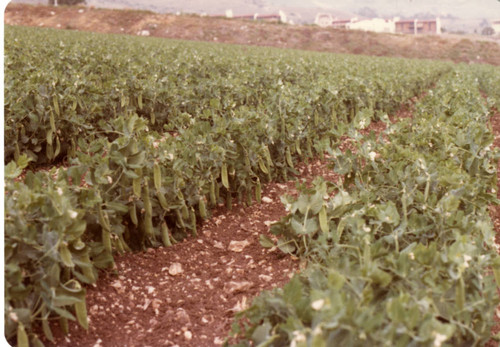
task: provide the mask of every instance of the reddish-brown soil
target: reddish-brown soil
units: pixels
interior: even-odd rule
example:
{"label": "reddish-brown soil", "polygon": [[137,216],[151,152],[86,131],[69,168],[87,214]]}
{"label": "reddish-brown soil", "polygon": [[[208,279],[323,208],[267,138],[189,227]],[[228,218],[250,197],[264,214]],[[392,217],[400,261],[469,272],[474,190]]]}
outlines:
{"label": "reddish-brown soil", "polygon": [[97,9],[93,8],[60,6],[56,7],[27,5],[23,4],[8,4],[5,13],[5,24],[54,28],[136,35],[147,30],[150,36],[191,40],[302,49],[329,52],[400,57],[449,60],[455,62],[484,63],[500,65],[500,46],[499,41],[477,36],[431,35],[418,35],[420,36],[371,33],[325,28],[309,25],[300,26],[213,17],[202,17],[195,15],[184,15],[160,14],[144,11]]}

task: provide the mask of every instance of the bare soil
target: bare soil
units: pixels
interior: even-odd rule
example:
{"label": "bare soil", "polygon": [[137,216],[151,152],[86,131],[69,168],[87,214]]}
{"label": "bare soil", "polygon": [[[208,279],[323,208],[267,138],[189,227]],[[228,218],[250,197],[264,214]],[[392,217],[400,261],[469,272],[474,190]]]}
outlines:
{"label": "bare soil", "polygon": [[65,6],[56,7],[39,5],[9,4],[5,11],[5,24],[14,25],[45,27],[107,33],[137,35],[146,30],[150,36],[158,37],[248,45],[269,46],[329,52],[427,59],[438,59],[458,62],[500,64],[500,41],[478,36],[434,35],[422,35],[418,36],[374,33],[325,28],[309,25],[299,26],[215,17],[201,17],[197,15],[187,15],[159,14],[147,11],[127,10],[118,10]]}

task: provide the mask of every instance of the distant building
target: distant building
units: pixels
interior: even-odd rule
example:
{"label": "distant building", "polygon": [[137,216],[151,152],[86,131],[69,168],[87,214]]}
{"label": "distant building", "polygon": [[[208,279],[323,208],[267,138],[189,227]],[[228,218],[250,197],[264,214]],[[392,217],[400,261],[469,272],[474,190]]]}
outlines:
{"label": "distant building", "polygon": [[500,20],[495,20],[494,22],[493,20],[491,27],[493,28],[495,35],[500,35]]}
{"label": "distant building", "polygon": [[441,23],[439,18],[431,20],[421,20],[417,19],[411,20],[401,20],[395,21],[395,32],[405,34],[415,34],[413,35],[422,34],[441,34]]}
{"label": "distant building", "polygon": [[278,22],[287,23],[287,18],[285,13],[284,12],[280,10],[277,14],[259,14],[259,13],[244,15],[234,15],[232,10],[226,10],[225,15],[227,18],[242,19],[271,22]]}
{"label": "distant building", "polygon": [[375,32],[384,33],[395,33],[395,22],[392,20],[387,20],[379,18],[374,18],[372,19],[363,20],[357,21],[353,21],[347,24],[347,28],[353,30],[359,30]]}
{"label": "distant building", "polygon": [[327,27],[332,26],[332,24],[334,20],[331,14],[325,13],[318,13],[316,16],[315,20],[315,24],[321,27]]}
{"label": "distant building", "polygon": [[[316,25],[323,27],[343,28],[353,30],[358,30],[385,33],[420,34],[441,34],[441,23],[439,18],[428,20],[421,20],[417,19],[411,20],[401,20],[397,16],[393,19],[384,19],[380,18],[364,19],[353,18],[349,19],[339,19],[333,18],[329,13],[318,13],[315,20]],[[500,32],[500,21],[498,21],[498,25],[497,32]]]}
{"label": "distant building", "polygon": [[356,18],[348,20],[342,20],[338,19],[334,20],[333,21],[331,25],[333,28],[346,29],[347,29],[349,24],[356,21],[358,19]]}

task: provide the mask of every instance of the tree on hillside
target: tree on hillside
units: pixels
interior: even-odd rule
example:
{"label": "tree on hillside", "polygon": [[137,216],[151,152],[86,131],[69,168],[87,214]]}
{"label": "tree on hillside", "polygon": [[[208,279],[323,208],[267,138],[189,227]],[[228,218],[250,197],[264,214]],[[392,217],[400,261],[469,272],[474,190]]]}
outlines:
{"label": "tree on hillside", "polygon": [[48,4],[51,5],[72,5],[85,4],[86,0],[48,0]]}

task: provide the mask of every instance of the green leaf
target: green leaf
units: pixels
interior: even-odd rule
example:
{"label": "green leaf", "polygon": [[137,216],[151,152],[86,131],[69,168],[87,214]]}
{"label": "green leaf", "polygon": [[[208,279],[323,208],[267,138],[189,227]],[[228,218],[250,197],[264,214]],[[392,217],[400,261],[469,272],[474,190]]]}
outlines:
{"label": "green leaf", "polygon": [[227,189],[229,189],[229,185],[228,176],[227,166],[226,163],[223,163],[221,169],[221,178],[223,186]]}
{"label": "green leaf", "polygon": [[14,161],[9,162],[5,167],[4,174],[6,178],[13,179],[18,177],[22,173],[22,169],[18,167]]}
{"label": "green leaf", "polygon": [[145,151],[141,151],[136,154],[128,157],[127,159],[127,163],[130,168],[140,168],[143,166],[145,159],[146,155]]}
{"label": "green leaf", "polygon": [[48,322],[47,317],[42,317],[42,328],[45,336],[52,342],[54,341],[54,339],[50,326]]}
{"label": "green leaf", "polygon": [[278,248],[284,253],[290,254],[294,252],[296,249],[295,245],[293,243],[289,242],[282,242],[278,241]]}
{"label": "green leaf", "polygon": [[345,276],[344,276],[334,269],[330,269],[328,273],[328,280],[329,284],[332,288],[336,290],[340,290],[343,286],[346,281],[346,280]]}
{"label": "green leaf", "polygon": [[26,332],[25,328],[22,322],[19,322],[18,324],[17,335],[17,346],[20,347],[29,347],[29,341],[28,336]]}
{"label": "green leaf", "polygon": [[327,218],[325,205],[324,207],[323,205],[319,212],[319,215],[318,215],[320,227],[323,233],[328,233],[329,231],[328,223]]}
{"label": "green leaf", "polygon": [[105,205],[107,208],[117,212],[126,213],[130,212],[129,211],[129,209],[127,205],[120,203],[116,201],[109,201],[105,203]]}
{"label": "green leaf", "polygon": [[74,267],[74,262],[73,264],[71,253],[66,243],[62,242],[59,245],[59,254],[63,263],[66,267]]}
{"label": "green leaf", "polygon": [[397,209],[393,202],[390,201],[389,203],[378,205],[376,209],[376,215],[378,219],[382,222],[383,222],[394,225],[398,225],[400,221],[400,217]]}
{"label": "green leaf", "polygon": [[401,303],[400,298],[392,298],[387,301],[386,307],[386,311],[388,315],[389,318],[396,324],[404,322],[404,319],[406,314],[406,310],[403,304]]}
{"label": "green leaf", "polygon": [[88,321],[86,305],[85,300],[84,300],[74,304],[77,320],[82,327],[86,330],[88,330]]}
{"label": "green leaf", "polygon": [[29,162],[33,160],[33,159],[29,157],[25,154],[22,154],[17,160],[16,164],[20,169],[24,169],[28,166]]}
{"label": "green leaf", "polygon": [[259,237],[259,241],[262,246],[262,247],[267,248],[271,248],[275,246],[274,242],[268,237],[262,234]]}
{"label": "green leaf", "polygon": [[293,304],[295,304],[300,301],[303,297],[305,293],[303,291],[303,285],[299,277],[300,276],[294,275],[296,276],[293,276],[289,283],[286,284],[283,289],[283,295],[286,302]]}
{"label": "green leaf", "polygon": [[263,324],[257,327],[256,328],[253,333],[251,338],[257,346],[259,346],[268,340],[272,325],[268,322],[264,322]]}

